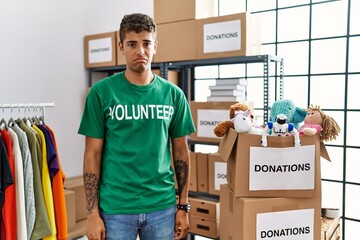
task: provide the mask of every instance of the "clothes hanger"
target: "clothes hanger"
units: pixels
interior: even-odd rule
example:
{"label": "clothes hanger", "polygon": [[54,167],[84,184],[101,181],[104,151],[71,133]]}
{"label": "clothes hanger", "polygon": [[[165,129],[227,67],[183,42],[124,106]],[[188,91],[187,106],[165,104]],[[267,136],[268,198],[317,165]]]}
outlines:
{"label": "clothes hanger", "polygon": [[41,124],[45,125],[45,108],[43,105],[41,108],[41,117],[40,115],[39,120]]}
{"label": "clothes hanger", "polygon": [[12,114],[13,112],[13,108],[11,105],[11,116],[9,120],[8,121],[8,127],[12,127],[12,126],[16,125],[16,123],[14,119]]}
{"label": "clothes hanger", "polygon": [[[0,122],[0,130],[3,130],[5,127],[7,130],[7,124],[4,118],[2,118]],[[4,114],[4,109],[5,109],[3,106],[3,112]]]}
{"label": "clothes hanger", "polygon": [[38,108],[38,106],[34,106],[33,109],[34,116],[32,117],[32,121],[33,121],[35,125],[40,125],[41,124],[39,119],[36,115],[35,113],[37,112]]}
{"label": "clothes hanger", "polygon": [[2,118],[0,122],[0,130],[7,129],[8,129],[8,126],[4,118]]}

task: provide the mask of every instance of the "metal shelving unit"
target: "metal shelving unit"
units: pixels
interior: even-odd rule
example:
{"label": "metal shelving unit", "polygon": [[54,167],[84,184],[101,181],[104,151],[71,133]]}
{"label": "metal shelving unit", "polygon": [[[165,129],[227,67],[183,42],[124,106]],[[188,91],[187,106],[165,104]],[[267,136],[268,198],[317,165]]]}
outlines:
{"label": "metal shelving unit", "polygon": [[[156,63],[152,63],[152,67],[160,69],[163,78],[167,79],[167,71],[170,69],[177,69],[180,73],[181,87],[189,100],[194,100],[194,68],[200,66],[220,65],[231,64],[240,64],[263,63],[263,100],[264,122],[268,121],[270,94],[270,88],[269,84],[271,76],[271,63],[275,63],[280,65],[275,72],[276,86],[274,91],[275,95],[275,99],[279,99],[283,98],[283,82],[284,70],[283,58],[277,56],[267,55],[256,55],[252,56],[243,56],[208,59],[203,59],[187,61],[172,62]],[[109,76],[120,71],[125,70],[126,66],[114,66],[112,67],[105,67],[88,69],[88,86],[91,87],[93,82],[93,78],[92,76],[94,72],[100,72],[107,73]]]}
{"label": "metal shelving unit", "polygon": [[264,89],[263,94],[264,98],[263,99],[264,121],[268,121],[268,114],[270,97],[270,88],[269,84],[271,76],[270,69],[271,71],[271,63],[279,64],[274,76],[276,80],[276,87],[279,86],[279,90],[277,92],[277,87],[275,89],[275,99],[279,99],[283,98],[283,82],[284,70],[283,58],[277,56],[267,55],[256,55],[252,56],[242,56],[222,58],[206,59],[197,60],[166,63],[164,67],[166,73],[166,69],[179,69],[181,78],[181,87],[187,95],[190,101],[194,99],[194,83],[193,79],[195,79],[194,68],[200,66],[220,65],[231,64],[240,64],[263,63],[263,83]]}

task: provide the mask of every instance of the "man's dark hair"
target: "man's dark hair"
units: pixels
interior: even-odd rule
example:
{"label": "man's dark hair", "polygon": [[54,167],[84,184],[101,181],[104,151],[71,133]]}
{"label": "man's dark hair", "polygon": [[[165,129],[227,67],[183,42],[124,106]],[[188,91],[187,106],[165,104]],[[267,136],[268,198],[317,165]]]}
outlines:
{"label": "man's dark hair", "polygon": [[132,13],[134,14],[126,15],[124,16],[121,22],[119,32],[120,41],[122,44],[125,38],[125,34],[128,32],[134,32],[139,33],[143,31],[152,32],[153,34],[154,39],[156,40],[156,32],[157,28],[156,24],[153,19],[149,16],[144,14],[138,13]]}

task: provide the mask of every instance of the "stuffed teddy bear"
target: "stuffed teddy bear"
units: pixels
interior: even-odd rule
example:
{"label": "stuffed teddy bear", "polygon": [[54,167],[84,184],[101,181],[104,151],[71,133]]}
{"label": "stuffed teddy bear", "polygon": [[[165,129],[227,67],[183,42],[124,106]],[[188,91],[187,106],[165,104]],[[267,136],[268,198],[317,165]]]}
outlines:
{"label": "stuffed teddy bear", "polygon": [[270,108],[270,117],[269,121],[271,122],[275,122],[276,121],[276,117],[280,114],[282,114],[286,115],[287,121],[287,123],[291,123],[294,124],[295,128],[298,128],[299,124],[303,122],[305,117],[307,113],[306,109],[304,109],[297,107],[296,106],[290,99],[278,99],[280,100],[276,100]]}
{"label": "stuffed teddy bear", "polygon": [[320,141],[328,141],[335,140],[340,131],[340,128],[335,120],[330,116],[325,114],[320,108],[320,106],[315,106],[311,105],[308,109],[307,112],[308,112],[304,120],[304,124],[299,128],[299,133],[302,135],[307,135],[309,136],[314,135],[318,133],[320,134]]}
{"label": "stuffed teddy bear", "polygon": [[[218,137],[223,137],[229,130],[231,128],[235,129],[234,126],[234,120],[236,115],[240,113],[244,113],[248,110],[250,111],[249,107],[245,104],[239,103],[237,103],[230,106],[229,114],[230,120],[223,121],[216,125],[214,129],[214,134]],[[254,117],[250,112],[248,116],[251,120],[252,123]]]}

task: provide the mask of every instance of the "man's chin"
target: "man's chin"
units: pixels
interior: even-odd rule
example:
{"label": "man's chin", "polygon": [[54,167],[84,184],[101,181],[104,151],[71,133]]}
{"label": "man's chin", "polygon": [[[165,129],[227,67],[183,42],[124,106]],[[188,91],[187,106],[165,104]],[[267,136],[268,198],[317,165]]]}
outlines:
{"label": "man's chin", "polygon": [[150,66],[146,65],[138,65],[134,67],[130,67],[131,70],[138,73],[142,73],[150,69]]}

